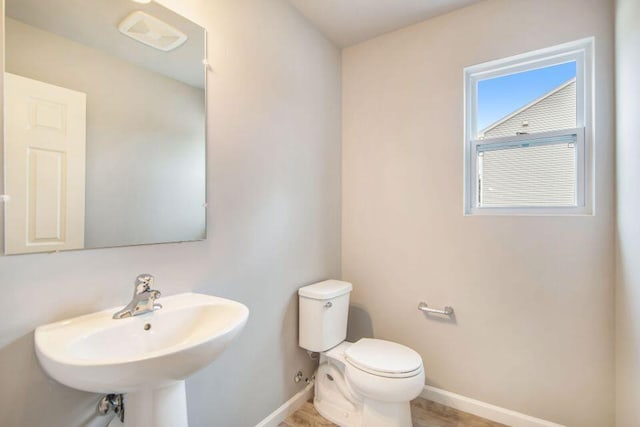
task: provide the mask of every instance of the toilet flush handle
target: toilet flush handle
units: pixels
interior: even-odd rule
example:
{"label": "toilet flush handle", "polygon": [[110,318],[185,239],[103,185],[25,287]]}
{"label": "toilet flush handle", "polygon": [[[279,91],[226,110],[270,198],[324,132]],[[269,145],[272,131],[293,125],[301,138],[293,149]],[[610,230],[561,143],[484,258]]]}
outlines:
{"label": "toilet flush handle", "polygon": [[332,303],[331,301],[328,302],[323,306],[328,309],[329,308],[331,308],[333,304]]}

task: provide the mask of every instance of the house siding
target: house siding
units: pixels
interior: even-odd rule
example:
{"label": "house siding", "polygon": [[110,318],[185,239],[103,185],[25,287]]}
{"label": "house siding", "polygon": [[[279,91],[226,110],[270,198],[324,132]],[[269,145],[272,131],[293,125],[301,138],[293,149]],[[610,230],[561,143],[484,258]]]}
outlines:
{"label": "house siding", "polygon": [[[479,202],[481,207],[536,206],[548,206],[563,207],[576,205],[576,151],[574,141],[569,139],[565,142],[550,145],[518,147],[484,152],[479,160]],[[576,84],[575,79],[559,86],[537,100],[497,122],[484,131],[484,138],[492,138],[513,136],[517,133],[536,133],[576,127]]]}
{"label": "house siding", "polygon": [[[509,118],[485,130],[482,135],[485,139],[508,136],[512,136],[519,132],[534,133],[564,129],[572,128],[576,128],[576,83],[574,79],[572,82],[534,104]],[[522,125],[525,123],[529,125]]]}
{"label": "house siding", "polygon": [[483,154],[481,176],[482,184],[480,188],[480,204],[484,207],[523,206],[573,206],[576,201],[576,151],[574,145],[568,142],[559,144],[513,148],[504,150],[488,151]]}

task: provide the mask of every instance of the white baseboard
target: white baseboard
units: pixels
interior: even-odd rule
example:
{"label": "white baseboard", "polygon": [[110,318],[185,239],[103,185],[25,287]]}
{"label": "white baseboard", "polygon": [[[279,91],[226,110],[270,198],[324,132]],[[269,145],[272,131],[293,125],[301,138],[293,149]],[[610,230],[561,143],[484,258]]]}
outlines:
{"label": "white baseboard", "polygon": [[507,409],[486,403],[427,385],[424,388],[421,397],[453,408],[468,413],[496,422],[515,427],[564,427],[564,426]]}
{"label": "white baseboard", "polygon": [[272,413],[259,423],[255,427],[277,427],[282,422],[291,414],[295,412],[307,401],[313,397],[314,387],[313,383],[311,383],[291,398]]}

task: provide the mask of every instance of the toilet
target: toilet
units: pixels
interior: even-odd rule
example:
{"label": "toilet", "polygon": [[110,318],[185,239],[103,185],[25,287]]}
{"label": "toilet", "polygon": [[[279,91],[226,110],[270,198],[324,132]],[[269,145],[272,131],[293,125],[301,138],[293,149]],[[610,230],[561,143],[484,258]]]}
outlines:
{"label": "toilet", "polygon": [[420,355],[408,347],[385,340],[363,338],[354,343],[345,341],[346,337],[350,294],[352,290],[352,284],[334,279],[299,288],[299,346],[311,352],[320,353],[318,370],[316,375],[314,405],[317,411],[325,418],[341,427],[412,427],[410,401],[418,396],[423,389],[425,377],[423,365]]}

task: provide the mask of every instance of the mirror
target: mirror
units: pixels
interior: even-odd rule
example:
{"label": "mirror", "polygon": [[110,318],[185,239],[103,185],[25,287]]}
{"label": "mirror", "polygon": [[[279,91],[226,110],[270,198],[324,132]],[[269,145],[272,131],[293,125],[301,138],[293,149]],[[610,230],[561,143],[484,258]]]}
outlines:
{"label": "mirror", "polygon": [[156,3],[143,4],[127,0],[5,0],[4,149],[4,254],[17,254],[199,240],[204,239],[206,231],[205,88],[205,29]]}

